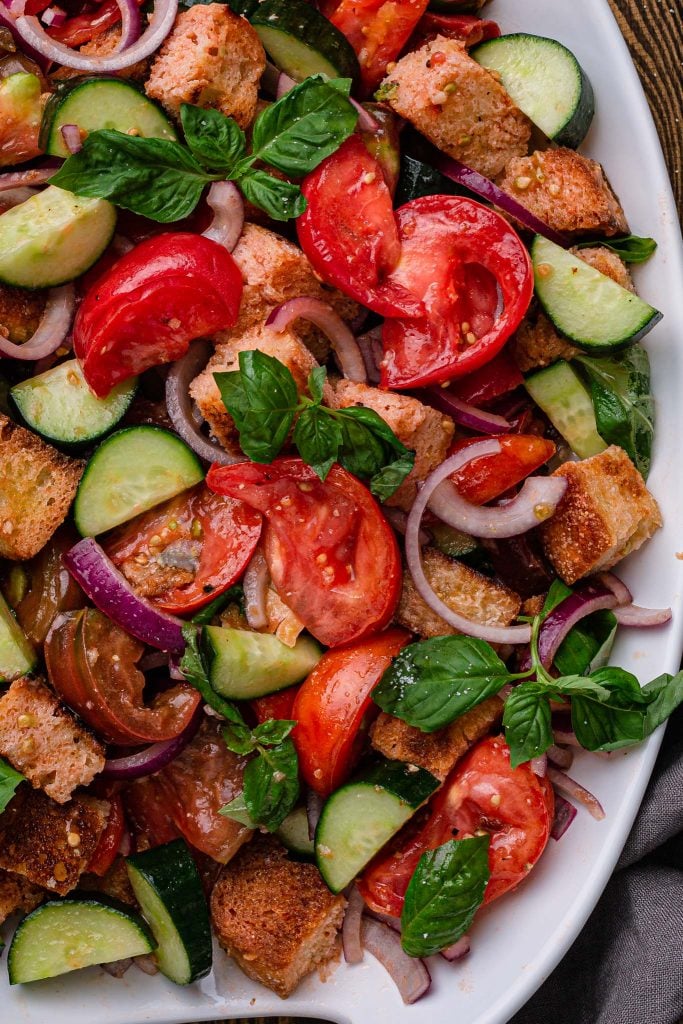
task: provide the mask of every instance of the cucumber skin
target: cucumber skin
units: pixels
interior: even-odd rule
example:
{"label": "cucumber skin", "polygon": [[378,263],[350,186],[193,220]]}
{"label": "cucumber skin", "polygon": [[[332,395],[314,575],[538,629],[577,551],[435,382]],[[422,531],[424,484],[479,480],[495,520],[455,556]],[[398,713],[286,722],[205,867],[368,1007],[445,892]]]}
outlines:
{"label": "cucumber skin", "polygon": [[33,671],[37,664],[38,658],[36,652],[25,636],[2,594],[0,594],[0,683],[8,683]]}
{"label": "cucumber skin", "polygon": [[355,52],[344,35],[325,17],[303,0],[266,0],[256,8],[249,20],[257,33],[260,26],[277,30],[290,36],[322,56],[325,62],[333,66],[339,78],[350,78],[357,82],[360,76],[360,67]]}
{"label": "cucumber skin", "polygon": [[[231,630],[227,627],[205,626],[202,631],[201,646],[208,665],[208,673],[212,688],[222,697],[231,700],[250,700],[269,695],[290,687],[302,681],[313,669],[322,655],[322,650],[312,638],[306,637],[299,638],[294,648],[288,648],[284,644],[282,653],[289,663],[278,682],[274,684],[266,682],[262,685],[251,683],[252,689],[247,693],[245,684],[240,688],[242,692],[237,692],[224,682],[220,682],[221,668],[225,656],[217,642],[222,636],[229,649],[231,632],[235,640],[258,645],[257,637],[263,637],[270,647],[275,638],[268,634],[255,634],[249,631]],[[245,633],[244,639],[233,634]],[[258,648],[254,654],[258,656]]]}

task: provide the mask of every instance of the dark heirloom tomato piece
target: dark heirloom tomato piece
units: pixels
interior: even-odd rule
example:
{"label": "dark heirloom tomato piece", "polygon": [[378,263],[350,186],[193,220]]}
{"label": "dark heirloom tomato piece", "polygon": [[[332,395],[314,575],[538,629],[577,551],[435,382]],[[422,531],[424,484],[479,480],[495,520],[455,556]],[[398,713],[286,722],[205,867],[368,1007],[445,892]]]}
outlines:
{"label": "dark heirloom tomato piece", "polygon": [[434,799],[426,823],[401,834],[372,861],[358,884],[366,904],[376,911],[400,917],[407,887],[422,854],[438,847],[453,838],[466,838],[482,830],[490,834],[489,859],[490,876],[483,903],[489,903],[518,885],[528,874],[541,855],[548,841],[554,814],[554,796],[550,781],[535,775],[529,763],[511,769],[509,750],[502,737],[489,737],[477,743],[456,767]]}
{"label": "dark heirloom tomato piece", "polygon": [[193,612],[224,592],[242,575],[250,560],[261,534],[262,516],[241,502],[215,493],[202,484],[136,518],[109,537],[104,547],[109,558],[125,575],[140,594],[167,612],[182,614]]}
{"label": "dark heirloom tomato piece", "polygon": [[162,845],[180,837],[181,833],[172,820],[167,804],[165,792],[157,776],[149,776],[137,780],[126,787],[121,793],[127,822],[130,829],[135,851],[140,851]]}
{"label": "dark heirloom tomato piece", "polygon": [[42,645],[54,620],[58,614],[83,607],[85,598],[81,589],[63,564],[62,557],[79,539],[75,531],[68,527],[61,527],[48,543],[26,566],[29,576],[29,589],[16,609],[17,618],[22,629],[30,641],[38,646]]}
{"label": "dark heirloom tomato piece", "polygon": [[148,707],[144,702],[145,677],[136,666],[144,651],[144,646],[96,609],[66,613],[49,634],[44,649],[49,678],[58,695],[100,736],[109,742],[125,746],[149,744],[175,738],[188,727],[201,700],[199,693],[184,683],[176,684],[156,695]]}
{"label": "dark heirloom tomato piece", "polygon": [[367,92],[373,91],[386,73],[387,64],[396,60],[428,6],[429,0],[342,0],[328,14],[329,19],[347,38],[357,53],[361,70],[361,82]]}
{"label": "dark heirloom tomato piece", "polygon": [[[511,435],[496,435],[495,439],[501,444],[501,451],[496,454],[476,457],[450,476],[460,494],[473,504],[482,505],[501,495],[522,481],[551,458],[555,454],[556,446],[551,440],[534,435],[515,434]],[[460,441],[453,445],[450,454],[480,441],[480,436]]]}
{"label": "dark heirloom tomato piece", "polygon": [[331,648],[352,642],[382,630],[392,617],[398,603],[401,579],[401,563],[395,536],[367,488],[336,463],[323,483],[301,459],[285,458],[268,465],[242,463],[226,467],[212,466],[207,476],[207,485],[217,492],[239,498],[266,516],[264,552],[275,591],[320,642]]}
{"label": "dark heirloom tomato piece", "polygon": [[328,796],[346,780],[355,766],[360,750],[369,713],[378,710],[371,700],[371,692],[395,656],[410,639],[410,634],[404,630],[395,628],[350,646],[328,651],[301,686],[290,717],[298,723],[292,735],[299,757],[300,770],[304,781],[321,796]]}
{"label": "dark heirloom tomato piece", "polygon": [[454,381],[449,390],[462,401],[477,406],[485,404],[522,386],[524,382],[523,376],[508,349],[505,348],[489,362],[466,376]]}
{"label": "dark heirloom tomato piece", "polygon": [[469,48],[487,40],[499,37],[501,33],[500,28],[495,21],[481,18],[471,14],[440,14],[428,12],[422,16],[410,42],[410,49],[418,49],[427,41],[433,39],[439,35],[460,40]]}
{"label": "dark heirloom tomato piece", "polygon": [[122,799],[120,795],[111,793],[105,797],[110,803],[109,816],[104,830],[101,834],[94,852],[86,870],[100,877],[104,876],[112,865],[116,857],[126,830]]}

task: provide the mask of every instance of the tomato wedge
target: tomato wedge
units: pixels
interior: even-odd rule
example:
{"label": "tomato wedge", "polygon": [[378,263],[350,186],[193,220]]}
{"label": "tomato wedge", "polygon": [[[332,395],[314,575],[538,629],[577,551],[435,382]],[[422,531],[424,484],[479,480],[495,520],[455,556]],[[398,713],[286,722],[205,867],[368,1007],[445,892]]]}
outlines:
{"label": "tomato wedge", "polygon": [[299,722],[292,735],[299,757],[300,770],[306,783],[320,795],[327,796],[347,779],[355,765],[363,740],[363,727],[372,708],[371,691],[400,650],[411,638],[405,630],[394,628],[355,645],[328,651],[301,686],[292,711],[292,718]]}
{"label": "tomato wedge", "polygon": [[382,316],[401,317],[420,316],[425,311],[422,302],[401,285],[392,283],[390,275],[399,262],[401,247],[391,195],[380,165],[367,149],[360,136],[354,135],[304,179],[302,191],[308,202],[307,210],[296,220],[299,243],[318,276]]}
{"label": "tomato wedge", "polygon": [[390,621],[398,602],[401,579],[401,563],[395,536],[367,488],[336,463],[323,483],[301,459],[285,458],[268,465],[241,463],[226,467],[212,466],[205,481],[212,490],[240,499],[266,516],[264,552],[275,590],[315,637],[326,646],[338,647],[379,631]]}
{"label": "tomato wedge", "polygon": [[554,811],[554,797],[551,784],[547,779],[536,776],[528,763],[511,769],[509,750],[502,737],[490,737],[478,742],[453,771],[433,802],[430,815],[423,825],[407,834],[403,833],[370,864],[358,885],[367,904],[376,911],[394,916],[400,916],[407,887],[422,854],[454,838],[467,838],[482,829],[490,834],[489,861],[490,876],[483,903],[489,903],[515,887],[525,878],[544,850],[550,834]]}
{"label": "tomato wedge", "polygon": [[[534,435],[511,435],[495,436],[501,446],[501,453],[475,458],[451,475],[459,493],[471,503],[481,505],[498,497],[520,482],[550,459],[555,454],[556,445],[548,439]],[[480,441],[482,437],[475,437],[458,442],[452,447],[451,452],[460,450]]]}
{"label": "tomato wedge", "polygon": [[256,718],[258,723],[262,723],[270,719],[283,720],[293,720],[293,709],[301,686],[297,685],[260,698],[256,698],[248,703]]}
{"label": "tomato wedge", "polygon": [[243,286],[242,277],[233,259],[224,247],[202,235],[177,232],[158,235],[139,244],[102,275],[88,292],[76,315],[73,331],[75,353],[82,363],[84,376],[97,397],[105,397],[115,385],[151,367],[179,358],[185,354],[191,340],[233,326],[237,319]]}
{"label": "tomato wedge", "polygon": [[[402,248],[400,260],[391,277],[392,283],[405,288],[423,300],[427,315],[418,320],[386,319],[382,335],[384,354],[381,376],[382,388],[408,388],[440,383],[469,373],[492,359],[521,322],[533,295],[533,278],[529,256],[517,233],[500,214],[470,199],[452,196],[425,196],[409,202],[397,211]],[[499,287],[504,310],[497,317],[492,307],[492,284]]]}
{"label": "tomato wedge", "polygon": [[[70,47],[78,47],[88,42],[108,29],[121,22],[121,9],[115,0],[105,0],[93,10],[82,13],[70,18],[61,26],[48,28],[48,33],[55,41],[60,42]],[[49,6],[49,3],[40,3],[40,9]],[[135,0],[139,7],[143,0]],[[29,9],[30,0],[27,6],[27,13],[32,13]]]}
{"label": "tomato wedge", "polygon": [[462,401],[478,407],[522,386],[525,380],[508,350],[504,348],[501,352],[480,368],[454,382],[448,389]]}
{"label": "tomato wedge", "polygon": [[[137,591],[163,610],[178,614],[193,612],[228,589],[242,574],[250,560],[260,537],[262,522],[261,515],[241,502],[213,493],[203,483],[137,518],[117,532],[104,546],[108,556],[136,587]],[[168,585],[168,580],[183,579],[184,575],[190,578],[186,583]]]}
{"label": "tomato wedge", "polygon": [[387,64],[397,58],[428,6],[429,0],[341,0],[337,7],[326,16],[347,38],[357,53],[361,70],[361,82],[366,92],[373,91],[385,75]]}
{"label": "tomato wedge", "polygon": [[100,837],[92,857],[86,870],[101,877],[105,875],[114,862],[125,833],[125,823],[122,799],[118,793],[106,796],[110,803],[110,810],[106,826]]}
{"label": "tomato wedge", "polygon": [[180,837],[181,833],[173,822],[168,809],[165,794],[157,776],[147,776],[132,783],[123,790],[122,797],[127,822],[130,828],[135,848],[139,851],[160,846]]}

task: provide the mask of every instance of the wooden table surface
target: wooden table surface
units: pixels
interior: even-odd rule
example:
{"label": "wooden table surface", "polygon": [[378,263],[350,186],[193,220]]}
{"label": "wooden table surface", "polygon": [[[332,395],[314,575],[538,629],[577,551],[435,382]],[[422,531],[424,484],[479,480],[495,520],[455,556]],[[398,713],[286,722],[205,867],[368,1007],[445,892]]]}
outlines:
{"label": "wooden table surface", "polygon": [[[608,0],[628,44],[647,96],[662,144],[680,216],[683,221],[683,0]],[[295,1024],[291,1018],[268,1018],[268,1024]],[[262,1021],[266,1018],[250,1018],[251,1022]],[[237,1020],[234,1024],[247,1024]],[[316,1024],[309,1020],[306,1024]]]}

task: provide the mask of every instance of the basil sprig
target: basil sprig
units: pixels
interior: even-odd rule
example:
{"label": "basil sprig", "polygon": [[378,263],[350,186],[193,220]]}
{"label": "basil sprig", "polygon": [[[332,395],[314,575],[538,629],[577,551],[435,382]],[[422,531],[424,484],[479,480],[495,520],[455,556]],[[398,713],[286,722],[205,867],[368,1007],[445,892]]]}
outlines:
{"label": "basil sprig", "polygon": [[205,187],[213,181],[234,180],[250,202],[265,210],[273,219],[285,221],[302,214],[307,204],[298,185],[279,179],[256,165],[265,163],[292,177],[300,177],[312,171],[353,133],[358,114],[348,99],[350,80],[325,81],[320,75],[305,80],[265,110],[255,120],[252,133],[252,151],[248,152],[246,137],[235,121],[218,112],[183,103],[180,116],[186,143],[133,136],[106,128],[89,133],[78,153],[69,157],[49,182],[82,196],[108,199],[116,205],[165,224],[184,218],[197,206]]}
{"label": "basil sprig", "polygon": [[9,764],[0,757],[0,814],[5,810],[20,783],[24,781],[24,776],[19,773]]}
{"label": "basil sprig", "polygon": [[617,254],[625,263],[641,263],[647,261],[657,248],[657,242],[653,238],[629,235],[620,238],[600,239],[581,242],[576,245],[578,249],[598,246],[607,248]]}
{"label": "basil sprig", "polygon": [[412,469],[415,453],[404,446],[383,419],[375,411],[365,408],[330,409],[322,404],[326,368],[318,367],[310,374],[308,384],[311,398],[299,397],[295,381],[289,369],[277,359],[258,350],[251,350],[239,353],[239,370],[214,374],[222,399],[238,430],[240,446],[247,456],[258,463],[270,463],[280,452],[294,425],[292,440],[303,460],[324,480],[334,462],[338,462],[351,473],[369,481],[371,490],[381,501],[390,497]]}

